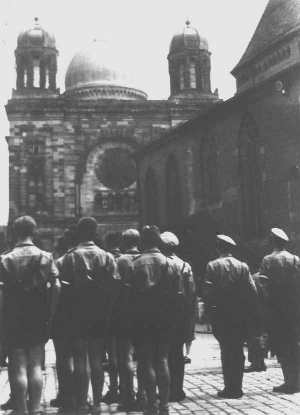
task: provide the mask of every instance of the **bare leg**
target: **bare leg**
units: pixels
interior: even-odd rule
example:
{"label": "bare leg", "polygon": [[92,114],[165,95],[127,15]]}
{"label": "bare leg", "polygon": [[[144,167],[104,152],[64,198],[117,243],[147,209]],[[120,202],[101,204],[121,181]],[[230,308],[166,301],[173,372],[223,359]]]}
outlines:
{"label": "bare leg", "polygon": [[105,345],[105,341],[103,337],[99,339],[93,339],[89,340],[88,348],[88,352],[91,371],[91,379],[93,394],[93,401],[94,405],[99,405],[101,401],[104,381],[104,373],[102,363],[104,353]]}
{"label": "bare leg", "polygon": [[63,348],[61,339],[53,338],[53,342],[55,350],[56,360],[56,369],[58,384],[58,390],[57,399],[61,402],[65,393],[65,380],[63,366],[64,365],[63,360]]}
{"label": "bare leg", "polygon": [[118,365],[119,371],[120,381],[121,399],[123,404],[128,404],[134,402],[134,389],[133,384],[134,372],[132,355],[133,353],[133,347],[129,338],[125,337],[117,338]]}
{"label": "bare leg", "polygon": [[188,342],[186,342],[185,345],[186,352],[186,356],[189,356],[190,355],[191,345],[192,347],[192,342],[190,341]]}
{"label": "bare leg", "polygon": [[27,393],[28,389],[27,370],[27,360],[26,351],[23,349],[15,349],[11,351],[9,359],[9,371],[10,375],[9,377],[12,395],[14,398],[15,409],[21,413],[27,413],[28,410],[27,405]]}
{"label": "bare leg", "polygon": [[74,392],[78,407],[84,407],[87,402],[88,391],[89,381],[88,364],[87,357],[87,341],[82,339],[74,341]]}
{"label": "bare leg", "polygon": [[29,400],[30,412],[39,412],[40,408],[43,386],[43,381],[42,368],[44,357],[44,344],[40,344],[35,346],[28,349],[28,388]]}
{"label": "bare leg", "polygon": [[154,362],[155,354],[154,345],[151,341],[144,342],[138,345],[137,350],[138,359],[138,363],[140,366],[141,371],[147,398],[148,406],[149,411],[155,411],[157,406],[156,391],[156,387],[157,383],[156,374],[154,367]]}
{"label": "bare leg", "polygon": [[73,385],[73,373],[74,369],[72,363],[73,363],[72,352],[70,345],[70,340],[62,339],[55,339],[54,346],[55,344],[56,358],[56,367],[59,387],[58,392],[58,397],[63,407],[68,408],[72,408],[72,402],[74,398]]}

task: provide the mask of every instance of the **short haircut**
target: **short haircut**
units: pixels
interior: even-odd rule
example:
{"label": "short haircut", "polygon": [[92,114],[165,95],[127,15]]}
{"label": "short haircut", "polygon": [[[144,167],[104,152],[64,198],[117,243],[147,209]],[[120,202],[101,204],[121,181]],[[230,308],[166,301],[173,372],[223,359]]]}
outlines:
{"label": "short haircut", "polygon": [[285,248],[287,246],[288,242],[289,241],[282,240],[284,239],[278,237],[275,235],[271,234],[270,238],[273,245],[274,246],[279,249],[281,250]]}
{"label": "short haircut", "polygon": [[162,243],[160,236],[160,231],[158,227],[154,225],[149,226],[149,225],[143,227],[141,234],[141,242],[143,247],[151,248],[154,247],[161,247]]}
{"label": "short haircut", "polygon": [[36,221],[30,216],[21,216],[15,220],[13,226],[14,232],[17,238],[20,238],[33,237],[37,227]]}
{"label": "short haircut", "polygon": [[115,231],[117,232],[112,232],[108,233],[105,237],[105,246],[107,250],[110,250],[115,248],[119,248],[121,243],[121,232],[119,232]]}
{"label": "short haircut", "polygon": [[79,241],[95,240],[97,233],[97,227],[98,225],[96,219],[92,217],[84,217],[79,220],[77,227],[77,236]]}
{"label": "short haircut", "polygon": [[229,243],[223,240],[217,239],[217,241],[216,246],[219,251],[223,253],[231,253],[235,247]]}
{"label": "short haircut", "polygon": [[136,229],[126,229],[122,234],[122,240],[123,244],[126,248],[129,247],[138,246],[140,242],[140,234],[138,230]]}
{"label": "short haircut", "polygon": [[77,242],[77,230],[75,226],[73,225],[72,225],[64,231],[63,239],[65,244],[68,249],[75,246]]}

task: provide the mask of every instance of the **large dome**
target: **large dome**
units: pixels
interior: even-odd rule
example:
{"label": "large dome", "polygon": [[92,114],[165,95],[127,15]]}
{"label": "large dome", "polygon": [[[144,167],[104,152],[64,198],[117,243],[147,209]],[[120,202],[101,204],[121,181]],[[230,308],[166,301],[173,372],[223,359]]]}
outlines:
{"label": "large dome", "polygon": [[54,36],[49,33],[41,27],[38,21],[38,18],[35,18],[35,23],[33,27],[20,33],[17,40],[17,44],[19,48],[46,47],[55,49],[56,45],[55,44],[55,40]]}
{"label": "large dome", "polygon": [[207,39],[201,36],[196,28],[192,27],[189,20],[187,20],[184,28],[182,32],[174,35],[171,41],[170,46],[170,52],[178,52],[182,51],[186,49],[193,49],[208,50],[209,49]]}
{"label": "large dome", "polygon": [[78,98],[85,99],[122,99],[126,100],[147,99],[147,95],[142,91],[133,87],[129,79],[128,75],[124,72],[120,66],[120,62],[117,61],[118,55],[114,50],[107,42],[94,40],[84,49],[76,54],[71,61],[67,70],[65,80],[65,87],[67,96],[71,95]]}

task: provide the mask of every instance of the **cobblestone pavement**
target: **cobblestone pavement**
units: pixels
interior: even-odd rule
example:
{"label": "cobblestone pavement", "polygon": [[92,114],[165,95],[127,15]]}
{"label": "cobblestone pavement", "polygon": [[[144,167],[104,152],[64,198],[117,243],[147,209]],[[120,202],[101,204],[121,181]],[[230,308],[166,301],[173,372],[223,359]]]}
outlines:
{"label": "cobblestone pavement", "polygon": [[[248,415],[271,414],[300,414],[300,394],[289,395],[277,394],[272,393],[272,387],[282,383],[281,371],[273,358],[266,361],[268,368],[267,372],[245,374],[244,381],[244,398],[234,400],[216,399],[216,391],[223,388],[218,345],[211,334],[198,334],[192,350],[192,364],[187,366],[187,371],[185,379],[185,389],[187,396],[185,401],[171,405],[170,413],[183,415],[194,414],[244,414]],[[45,380],[45,385],[43,397],[43,403],[45,414],[56,414],[57,410],[49,407],[49,400],[56,396],[57,386],[57,381],[54,366],[54,356],[52,346],[48,343],[47,350]],[[4,368],[0,374],[0,399],[1,403],[5,402],[9,394],[9,388],[7,380],[7,372]],[[116,409],[116,405],[107,406],[103,403],[101,414],[120,414]],[[1,414],[10,414],[2,411]]]}

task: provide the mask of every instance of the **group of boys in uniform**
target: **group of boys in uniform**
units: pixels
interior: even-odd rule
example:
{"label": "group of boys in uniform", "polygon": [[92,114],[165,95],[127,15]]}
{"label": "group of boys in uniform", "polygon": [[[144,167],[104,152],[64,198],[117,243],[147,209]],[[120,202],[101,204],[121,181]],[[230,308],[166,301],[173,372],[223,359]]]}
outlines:
{"label": "group of boys in uniform", "polygon": [[[110,403],[118,396],[120,410],[128,412],[142,410],[145,415],[168,415],[170,401],[181,401],[186,397],[183,388],[184,368],[184,344],[189,348],[193,338],[196,313],[196,286],[191,266],[175,254],[180,240],[171,232],[161,233],[156,226],[145,226],[140,234],[136,229],[129,229],[122,234],[122,251],[110,245],[110,253],[97,246],[97,221],[90,217],[80,219],[76,229],[76,240],[66,233],[65,251],[55,262],[52,255],[39,249],[33,242],[36,226],[35,220],[27,215],[17,219],[14,224],[16,246],[1,256],[0,267],[0,347],[8,350],[10,386],[15,415],[41,414],[41,398],[43,385],[42,368],[45,342],[52,336],[56,352],[59,393],[53,404],[71,413],[100,412],[104,380],[103,360],[107,350],[113,369],[109,372],[112,385],[105,402]],[[224,384],[224,389],[218,393],[219,398],[239,398],[243,395],[242,384],[244,368],[243,346],[249,336],[258,337],[262,334],[260,296],[247,264],[236,259],[232,254],[236,246],[233,239],[225,235],[217,235],[218,258],[208,263],[204,285],[204,297],[214,334],[220,345]],[[277,356],[283,370],[284,384],[274,387],[274,392],[295,393],[300,391],[300,273],[300,259],[285,249],[289,239],[281,229],[273,228],[271,232],[272,253],[263,259],[258,275],[267,282],[269,318],[267,325],[272,350]],[[138,392],[134,393],[133,351],[136,355]],[[94,405],[88,404],[88,390],[91,382]]]}
{"label": "group of boys in uniform", "polygon": [[[68,230],[64,238],[64,252],[55,261],[52,255],[41,250],[33,243],[36,227],[35,220],[27,215],[17,219],[14,224],[14,231],[17,243],[14,248],[2,255],[0,274],[0,343],[8,352],[11,399],[14,415],[42,414],[41,401],[43,382],[42,370],[45,343],[51,336],[55,347],[59,394],[51,403],[70,413],[101,412],[101,403],[108,396],[102,396],[104,380],[103,363],[106,352],[116,360],[118,391],[119,410],[128,412],[140,410],[149,415],[169,413],[169,400],[184,400],[183,382],[184,370],[184,344],[189,345],[193,338],[196,297],[195,282],[190,265],[176,256],[175,252],[180,240],[170,232],[161,233],[156,226],[145,226],[140,234],[136,229],[129,229],[122,234],[122,251],[110,248],[111,253],[97,246],[97,221],[91,217],[79,219],[76,230],[76,243]],[[134,390],[134,376],[133,351],[136,357],[138,387],[137,396]],[[90,382],[92,387],[92,406],[88,400],[88,391]]]}
{"label": "group of boys in uniform", "polygon": [[286,248],[289,239],[285,232],[278,228],[272,228],[270,233],[269,240],[273,250],[271,254],[264,257],[254,280],[251,275],[247,264],[236,259],[232,254],[236,247],[235,240],[225,235],[217,235],[217,249],[220,256],[215,260],[208,263],[207,268],[204,291],[206,304],[214,334],[220,345],[224,384],[224,389],[218,392],[219,398],[240,398],[243,394],[242,386],[244,367],[244,359],[243,346],[248,339],[254,338],[258,339],[268,333],[270,350],[277,357],[282,369],[284,381],[282,385],[274,386],[273,392],[289,394],[300,392],[300,262],[299,257],[288,252]]}

